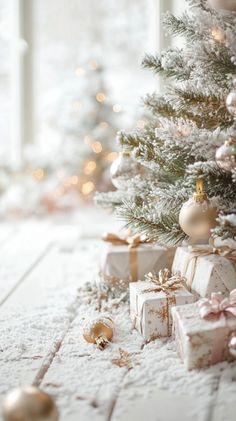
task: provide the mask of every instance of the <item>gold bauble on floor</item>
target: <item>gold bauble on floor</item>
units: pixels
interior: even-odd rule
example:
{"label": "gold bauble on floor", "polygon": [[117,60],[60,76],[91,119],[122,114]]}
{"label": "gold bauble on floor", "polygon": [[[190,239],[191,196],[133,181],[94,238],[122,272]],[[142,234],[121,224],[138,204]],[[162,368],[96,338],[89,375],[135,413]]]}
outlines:
{"label": "gold bauble on floor", "polygon": [[59,421],[59,414],[57,408],[53,399],[51,396],[36,387],[30,386],[29,387],[21,388],[13,390],[8,394],[4,402],[3,407],[3,416],[5,421]]}
{"label": "gold bauble on floor", "polygon": [[111,318],[109,317],[101,317],[95,320],[94,320],[85,327],[83,335],[86,341],[90,343],[96,344],[99,349],[102,350],[106,347],[108,343],[112,340],[114,331],[114,324]]}

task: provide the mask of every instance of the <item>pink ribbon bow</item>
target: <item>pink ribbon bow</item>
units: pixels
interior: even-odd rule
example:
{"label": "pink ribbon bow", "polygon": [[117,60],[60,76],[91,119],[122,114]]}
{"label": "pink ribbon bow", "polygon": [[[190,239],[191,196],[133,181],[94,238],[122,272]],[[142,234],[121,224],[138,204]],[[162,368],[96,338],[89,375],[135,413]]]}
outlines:
{"label": "pink ribbon bow", "polygon": [[226,316],[229,315],[236,317],[236,289],[235,289],[230,292],[230,293],[229,297],[225,298],[223,296],[221,292],[213,293],[211,295],[211,299],[204,299],[199,302],[200,312],[200,317],[205,319],[213,317],[219,317],[222,315]]}

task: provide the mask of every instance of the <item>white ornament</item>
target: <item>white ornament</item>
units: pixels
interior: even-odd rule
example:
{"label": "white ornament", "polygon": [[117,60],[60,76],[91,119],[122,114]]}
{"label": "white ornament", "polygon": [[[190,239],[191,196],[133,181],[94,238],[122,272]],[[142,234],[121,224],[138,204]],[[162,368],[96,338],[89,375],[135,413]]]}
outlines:
{"label": "white ornament", "polygon": [[230,92],[227,97],[226,100],[226,106],[229,112],[232,116],[236,118],[236,92],[235,90],[231,92]]}
{"label": "white ornament", "polygon": [[142,166],[133,159],[128,151],[124,151],[119,154],[119,155],[117,159],[112,163],[110,170],[111,180],[114,186],[119,189],[124,189],[127,187],[127,183],[134,177],[142,173]]}
{"label": "white ornament", "polygon": [[236,144],[231,137],[229,139],[225,141],[225,143],[216,150],[216,153],[215,158],[218,165],[218,166],[226,171],[230,171],[235,168],[236,168]]}
{"label": "white ornament", "polygon": [[229,352],[232,357],[236,358],[236,332],[232,334],[229,341],[228,346]]}
{"label": "white ornament", "polygon": [[208,2],[210,5],[212,7],[216,9],[221,9],[231,11],[236,11],[236,0],[208,0]]}

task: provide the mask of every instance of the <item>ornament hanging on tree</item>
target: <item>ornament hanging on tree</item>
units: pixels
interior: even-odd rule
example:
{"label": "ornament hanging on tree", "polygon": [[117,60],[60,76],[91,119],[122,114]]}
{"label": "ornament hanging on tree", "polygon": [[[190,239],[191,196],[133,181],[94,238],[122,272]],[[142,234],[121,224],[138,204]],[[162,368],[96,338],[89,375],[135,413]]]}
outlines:
{"label": "ornament hanging on tree", "polygon": [[112,340],[114,331],[114,324],[113,320],[109,317],[105,316],[107,317],[102,317],[95,320],[90,323],[85,327],[83,335],[85,340],[90,343],[96,344],[97,346],[100,350],[104,350],[108,343]]}
{"label": "ornament hanging on tree", "polygon": [[229,340],[228,346],[229,352],[232,357],[236,358],[236,332],[232,334]]}
{"label": "ornament hanging on tree", "polygon": [[210,6],[216,9],[221,9],[231,11],[236,11],[236,0],[208,0]]}
{"label": "ornament hanging on tree", "polygon": [[[226,102],[226,106],[229,113],[236,119],[236,90],[235,88],[227,95]],[[234,79],[234,86],[236,82]]]}
{"label": "ornament hanging on tree", "polygon": [[197,179],[196,184],[196,193],[188,201],[184,203],[180,211],[179,218],[179,223],[182,229],[191,239],[195,241],[200,240],[207,240],[210,238],[211,232],[210,230],[216,226],[216,219],[218,215],[217,209],[215,205],[207,197],[203,190],[203,179]]}
{"label": "ornament hanging on tree", "polygon": [[112,164],[110,168],[110,170],[111,180],[114,186],[119,189],[125,189],[127,186],[128,181],[133,178],[137,175],[139,175],[143,173],[143,167],[133,159],[129,151],[125,150],[121,152],[120,153],[118,157]]}
{"label": "ornament hanging on tree", "polygon": [[226,171],[230,171],[236,168],[236,141],[231,138],[229,138],[229,139],[225,141],[225,143],[216,150],[216,154],[215,156],[216,162],[220,168],[224,169]]}
{"label": "ornament hanging on tree", "polygon": [[5,421],[59,421],[59,414],[56,406],[51,396],[36,387],[31,386],[20,389],[16,389],[10,392],[7,396],[4,402],[3,407],[3,416]]}

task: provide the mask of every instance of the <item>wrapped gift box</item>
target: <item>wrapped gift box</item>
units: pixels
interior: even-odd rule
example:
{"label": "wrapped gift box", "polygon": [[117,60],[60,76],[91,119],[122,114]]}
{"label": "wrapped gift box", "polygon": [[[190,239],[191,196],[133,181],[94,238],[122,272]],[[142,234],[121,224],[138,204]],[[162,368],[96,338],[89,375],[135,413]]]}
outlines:
{"label": "wrapped gift box", "polygon": [[212,292],[221,291],[223,295],[227,296],[232,289],[236,288],[236,266],[233,260],[231,260],[223,255],[211,253],[213,247],[207,246],[201,246],[195,247],[188,246],[190,247],[178,247],[175,256],[172,267],[172,272],[180,271],[181,275],[186,277],[188,288],[198,297],[210,297]]}
{"label": "wrapped gift box", "polygon": [[141,242],[137,244],[122,244],[121,242],[113,243],[106,240],[101,254],[100,269],[100,273],[106,281],[114,282],[121,279],[128,282],[127,283],[132,281],[143,280],[146,273],[150,271],[158,271],[164,267],[171,268],[174,256],[175,250],[174,248],[170,248],[164,247],[155,243],[149,243]]}
{"label": "wrapped gift box", "polygon": [[148,341],[163,337],[171,336],[172,324],[171,307],[177,304],[182,304],[191,303],[194,301],[194,297],[182,284],[177,290],[163,290],[157,291],[153,282],[143,281],[142,282],[130,283],[130,315],[135,327],[140,333],[146,341]]}
{"label": "wrapped gift box", "polygon": [[173,326],[173,331],[175,335],[177,350],[187,369],[196,369],[204,367],[226,360],[231,361],[232,359],[229,353],[228,344],[231,335],[236,329],[236,317],[227,314],[213,315],[207,319],[201,318],[200,313],[199,302],[189,305],[179,306],[172,308]]}

